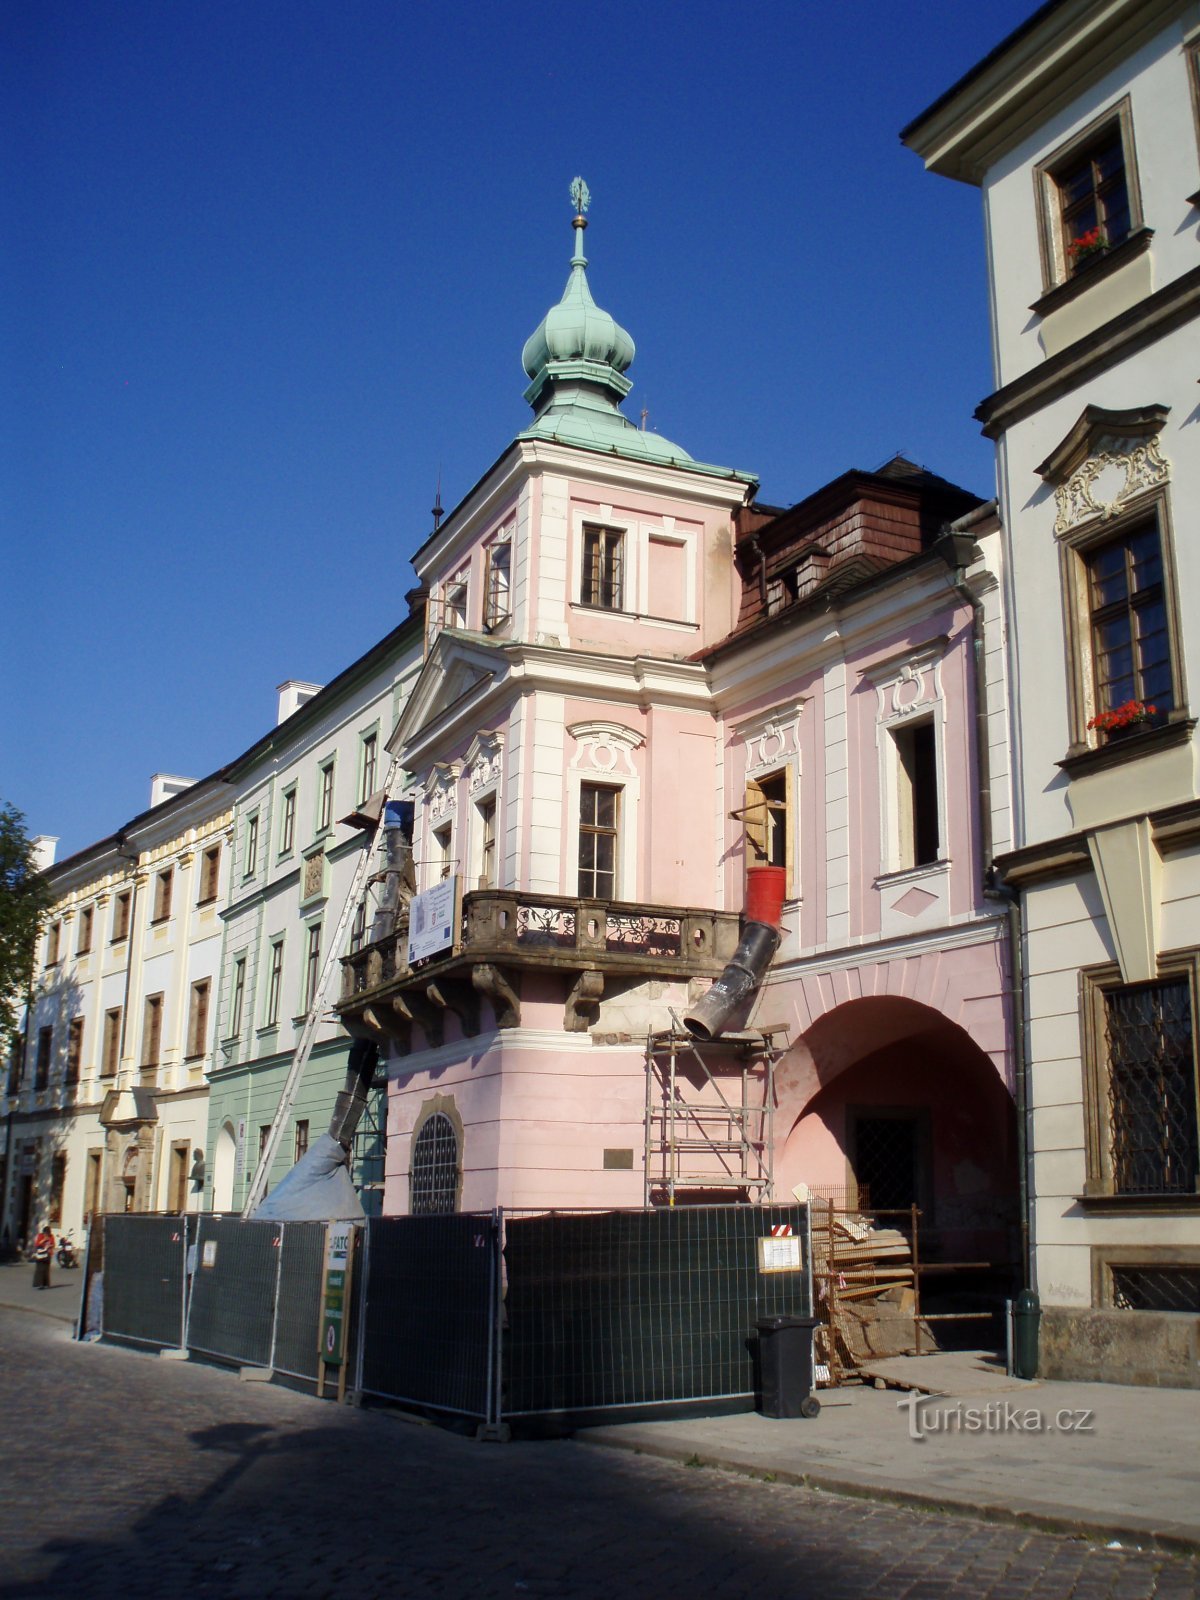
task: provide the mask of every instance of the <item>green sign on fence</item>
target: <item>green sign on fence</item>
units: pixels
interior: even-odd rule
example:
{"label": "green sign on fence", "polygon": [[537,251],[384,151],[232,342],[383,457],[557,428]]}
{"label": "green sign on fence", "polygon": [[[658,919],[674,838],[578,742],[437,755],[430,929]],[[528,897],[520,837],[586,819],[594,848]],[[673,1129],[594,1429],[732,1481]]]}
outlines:
{"label": "green sign on fence", "polygon": [[354,1228],[346,1223],[327,1224],[320,1329],[319,1357],[328,1366],[342,1366],[344,1358],[347,1318],[347,1299],[349,1279],[349,1260]]}

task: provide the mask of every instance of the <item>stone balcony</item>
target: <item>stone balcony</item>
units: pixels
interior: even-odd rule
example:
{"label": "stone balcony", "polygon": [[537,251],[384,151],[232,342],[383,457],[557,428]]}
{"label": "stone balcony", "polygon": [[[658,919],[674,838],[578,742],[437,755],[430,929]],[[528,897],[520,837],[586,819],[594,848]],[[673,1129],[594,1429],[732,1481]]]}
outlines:
{"label": "stone balcony", "polygon": [[565,1030],[583,1033],[593,1024],[607,978],[681,982],[718,976],[736,948],[740,930],[739,913],[619,902],[604,902],[490,889],[464,895],[458,940],[449,950],[409,966],[407,918],[401,915],[395,931],[344,958],[339,1017],[351,1033],[364,1034],[408,1051],[414,1023],[432,1047],[443,1043],[445,1012],[453,1013],[466,1037],[480,1033],[480,997],[487,997],[500,1029],[520,1027],[522,980],[536,978],[543,999],[547,982],[562,990]]}

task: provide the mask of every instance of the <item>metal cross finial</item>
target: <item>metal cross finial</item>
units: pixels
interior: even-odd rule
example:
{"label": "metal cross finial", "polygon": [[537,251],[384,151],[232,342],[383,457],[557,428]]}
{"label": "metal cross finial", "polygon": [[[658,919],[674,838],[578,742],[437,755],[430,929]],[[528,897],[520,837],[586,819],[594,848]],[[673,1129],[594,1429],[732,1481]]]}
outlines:
{"label": "metal cross finial", "polygon": [[586,213],[590,205],[590,192],[582,177],[576,176],[570,186],[570,197],[576,209],[576,213],[581,216]]}

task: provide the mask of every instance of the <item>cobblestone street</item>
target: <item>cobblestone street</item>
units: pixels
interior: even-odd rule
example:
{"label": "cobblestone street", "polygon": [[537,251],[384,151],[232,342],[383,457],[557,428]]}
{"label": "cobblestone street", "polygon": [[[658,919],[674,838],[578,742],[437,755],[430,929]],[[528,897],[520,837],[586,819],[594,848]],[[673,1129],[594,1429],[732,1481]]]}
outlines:
{"label": "cobblestone street", "polygon": [[832,1496],[566,1441],[485,1445],[386,1412],[334,1407],[276,1387],[243,1383],[228,1372],[109,1347],[74,1345],[65,1325],[0,1308],[4,1360],[0,1375],[7,1435],[0,1478],[0,1591],[7,1596],[356,1596],[656,1597],[788,1597],[1014,1600],[1021,1596],[1180,1600],[1200,1594],[1196,1561],[1136,1551],[1096,1548],[1080,1541]]}

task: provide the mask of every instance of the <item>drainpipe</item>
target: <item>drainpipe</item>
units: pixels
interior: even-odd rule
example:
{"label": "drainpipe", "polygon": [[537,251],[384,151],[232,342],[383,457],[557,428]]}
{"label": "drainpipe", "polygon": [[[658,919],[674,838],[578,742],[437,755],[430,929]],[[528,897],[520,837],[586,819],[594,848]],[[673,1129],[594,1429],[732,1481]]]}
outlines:
{"label": "drainpipe", "polygon": [[982,604],[963,578],[968,552],[974,541],[970,530],[996,514],[996,501],[990,501],[947,527],[935,547],[949,566],[951,586],[971,608],[977,766],[978,774],[977,827],[980,846],[982,898],[1003,905],[1008,935],[1015,1065],[1020,1254],[1023,1287],[1033,1286],[1032,1259],[1030,1244],[1028,1160],[1029,1068],[1024,986],[1023,936],[1020,897],[998,878],[993,858],[990,760],[987,733],[987,688]]}

